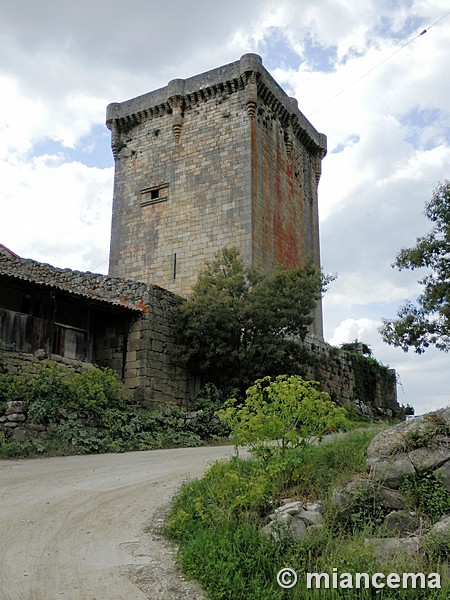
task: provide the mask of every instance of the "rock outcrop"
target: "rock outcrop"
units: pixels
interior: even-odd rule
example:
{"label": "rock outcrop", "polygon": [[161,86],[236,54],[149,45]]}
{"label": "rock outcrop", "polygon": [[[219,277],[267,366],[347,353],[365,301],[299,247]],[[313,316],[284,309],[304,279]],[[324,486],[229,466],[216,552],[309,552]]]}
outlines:
{"label": "rock outcrop", "polygon": [[[445,489],[450,493],[450,407],[410,421],[403,422],[383,431],[373,439],[367,451],[367,474],[360,475],[332,491],[331,499],[342,523],[349,522],[370,505],[373,509],[386,537],[367,539],[367,543],[380,558],[392,557],[402,554],[416,556],[423,544],[434,536],[450,536],[450,514],[444,516],[437,522],[408,508],[408,500],[403,493],[402,486],[407,476],[428,474],[442,484]],[[307,533],[323,528],[322,503],[304,503],[285,498],[282,503],[269,517],[269,521],[261,531],[279,541],[284,535],[300,542]]]}
{"label": "rock outcrop", "polygon": [[375,481],[380,482],[392,489],[399,489],[406,475],[420,474],[431,471],[442,480],[447,489],[450,489],[450,407],[413,420],[403,422],[382,432],[374,438],[367,450],[367,463],[370,470],[370,477]]}
{"label": "rock outcrop", "polygon": [[450,493],[450,407],[410,421],[403,422],[383,431],[373,439],[367,450],[368,476],[359,476],[333,491],[331,499],[343,520],[349,519],[354,511],[361,505],[361,498],[370,498],[382,522],[385,532],[393,537],[376,538],[365,540],[377,556],[385,558],[403,553],[412,556],[416,555],[423,544],[435,536],[450,536],[450,514],[444,516],[437,522],[433,524],[431,519],[419,515],[413,510],[408,510],[408,502],[401,489],[406,477],[428,474],[442,484],[445,489]]}

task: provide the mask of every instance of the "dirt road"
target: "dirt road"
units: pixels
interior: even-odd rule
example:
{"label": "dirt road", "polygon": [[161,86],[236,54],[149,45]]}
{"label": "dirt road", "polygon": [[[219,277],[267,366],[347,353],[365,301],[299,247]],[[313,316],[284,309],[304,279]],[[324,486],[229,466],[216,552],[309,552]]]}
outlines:
{"label": "dirt road", "polygon": [[158,600],[203,599],[202,593],[193,583],[183,581],[176,569],[173,549],[155,533],[144,533],[146,528],[161,525],[163,515],[183,480],[200,476],[209,462],[230,456],[234,450],[230,447],[208,447],[101,455],[48,458],[19,461],[0,461],[0,600],[144,600],[148,598]]}

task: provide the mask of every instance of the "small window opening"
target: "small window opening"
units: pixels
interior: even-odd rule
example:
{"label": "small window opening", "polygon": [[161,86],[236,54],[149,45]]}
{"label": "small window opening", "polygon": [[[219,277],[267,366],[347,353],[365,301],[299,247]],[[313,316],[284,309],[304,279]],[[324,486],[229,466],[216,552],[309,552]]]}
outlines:
{"label": "small window opening", "polygon": [[163,184],[163,185],[141,189],[140,193],[141,195],[140,203],[142,207],[168,200],[168,184]]}

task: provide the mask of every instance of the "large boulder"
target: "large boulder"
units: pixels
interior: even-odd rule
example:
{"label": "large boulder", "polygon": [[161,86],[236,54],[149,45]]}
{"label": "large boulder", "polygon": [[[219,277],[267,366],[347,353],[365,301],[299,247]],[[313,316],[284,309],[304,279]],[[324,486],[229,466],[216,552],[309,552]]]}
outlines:
{"label": "large boulder", "polygon": [[445,479],[450,459],[450,407],[445,409],[431,413],[410,421],[403,422],[380,433],[373,439],[367,450],[367,463],[371,473],[371,478],[375,481],[381,482],[391,489],[399,489],[405,476],[428,471],[437,471],[442,468],[441,474]]}
{"label": "large boulder", "polygon": [[375,481],[382,483],[391,489],[399,489],[406,475],[415,475],[415,469],[411,461],[407,455],[400,455],[392,459],[384,460],[368,459],[367,463],[370,469],[371,478]]}
{"label": "large boulder", "polygon": [[419,554],[420,548],[420,537],[414,537],[402,538],[398,537],[392,538],[370,538],[365,540],[365,545],[370,547],[374,555],[381,561],[392,561],[407,556],[414,558]]}
{"label": "large boulder", "polygon": [[[430,523],[429,517],[423,518],[408,509],[408,499],[403,493],[402,484],[406,476],[430,473],[450,492],[450,407],[389,428],[383,431],[373,439],[367,450],[367,463],[369,472],[367,476],[358,475],[352,480],[334,489],[331,498],[341,519],[349,519],[353,513],[358,514],[361,510],[361,503],[372,506],[377,520],[382,516],[385,531],[398,536],[401,541],[397,543],[394,538],[385,540],[374,540],[374,549],[382,556],[384,552],[390,555],[398,551],[414,554],[416,552],[417,540],[423,535],[422,528],[426,530]],[[450,524],[450,518],[446,517],[433,527],[432,532],[447,535]]]}

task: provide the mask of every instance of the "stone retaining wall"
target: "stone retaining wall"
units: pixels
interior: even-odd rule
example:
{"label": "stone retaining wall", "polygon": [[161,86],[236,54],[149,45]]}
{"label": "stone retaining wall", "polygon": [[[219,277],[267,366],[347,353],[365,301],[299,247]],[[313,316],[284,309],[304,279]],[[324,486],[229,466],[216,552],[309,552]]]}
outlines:
{"label": "stone retaining wall", "polygon": [[55,355],[48,357],[42,349],[32,354],[21,352],[2,351],[0,357],[0,368],[9,373],[14,374],[18,374],[25,369],[36,372],[38,365],[53,362],[61,364],[77,372],[80,372],[85,369],[92,368],[92,364]]}
{"label": "stone retaining wall", "polygon": [[[25,401],[9,401],[4,410],[0,412],[0,434],[2,433],[16,441],[22,441],[28,437],[37,437],[50,438],[52,434],[51,428],[44,425],[29,423],[27,419],[27,406]],[[53,363],[57,363],[69,369],[79,373],[84,370],[92,368],[92,364],[72,359],[68,359],[57,355],[52,355],[50,360],[43,351],[39,351],[33,354],[18,352],[12,352],[2,351],[0,359],[0,368],[5,372],[17,375],[25,369],[31,372],[37,372],[38,366]]]}
{"label": "stone retaining wall", "polygon": [[308,375],[318,380],[323,386],[324,391],[328,392],[333,400],[342,405],[353,405],[364,415],[374,417],[391,417],[398,416],[403,418],[404,414],[397,402],[396,375],[395,369],[380,369],[374,385],[371,389],[362,389],[350,354],[321,340],[309,334],[304,341],[305,348],[314,354],[318,366],[312,367]]}

